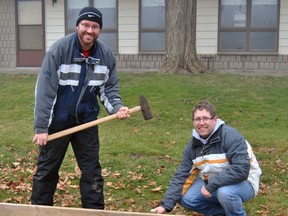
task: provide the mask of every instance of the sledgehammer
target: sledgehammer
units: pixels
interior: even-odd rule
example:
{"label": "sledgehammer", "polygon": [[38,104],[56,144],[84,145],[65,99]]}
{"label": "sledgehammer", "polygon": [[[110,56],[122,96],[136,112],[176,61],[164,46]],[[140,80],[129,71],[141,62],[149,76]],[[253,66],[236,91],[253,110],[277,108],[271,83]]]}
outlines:
{"label": "sledgehammer", "polygon": [[[50,141],[67,135],[86,129],[97,125],[114,119],[117,119],[117,115],[116,114],[112,114],[112,115],[107,116],[90,122],[77,126],[71,128],[52,134],[48,136],[48,141]],[[151,113],[150,108],[144,96],[142,94],[140,97],[140,106],[137,106],[128,110],[130,114],[142,111],[143,116],[145,120],[151,119],[152,118],[152,114]]]}

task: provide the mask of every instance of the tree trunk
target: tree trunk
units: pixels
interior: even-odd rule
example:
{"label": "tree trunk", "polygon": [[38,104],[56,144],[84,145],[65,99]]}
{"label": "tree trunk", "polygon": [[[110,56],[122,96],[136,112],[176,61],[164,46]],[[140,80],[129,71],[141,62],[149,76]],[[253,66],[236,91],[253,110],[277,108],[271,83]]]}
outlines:
{"label": "tree trunk", "polygon": [[199,60],[197,56],[196,47],[196,0],[167,0],[167,55],[161,67],[161,71],[168,73],[204,73],[207,69]]}

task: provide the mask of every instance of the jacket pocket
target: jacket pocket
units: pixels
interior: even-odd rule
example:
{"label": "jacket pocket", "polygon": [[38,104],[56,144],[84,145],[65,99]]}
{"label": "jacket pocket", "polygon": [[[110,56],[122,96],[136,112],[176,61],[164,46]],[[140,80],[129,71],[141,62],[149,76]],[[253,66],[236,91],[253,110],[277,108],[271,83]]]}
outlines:
{"label": "jacket pocket", "polygon": [[85,103],[80,103],[78,109],[78,114],[77,112],[79,122],[82,123],[90,122],[91,121],[96,120],[99,113],[100,108],[96,99],[94,100],[92,100]]}

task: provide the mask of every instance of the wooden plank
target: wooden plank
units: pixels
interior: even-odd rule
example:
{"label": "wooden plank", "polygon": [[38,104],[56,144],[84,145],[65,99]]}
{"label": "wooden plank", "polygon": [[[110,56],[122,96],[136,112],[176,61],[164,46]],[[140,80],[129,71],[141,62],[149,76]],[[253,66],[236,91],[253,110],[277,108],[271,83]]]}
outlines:
{"label": "wooden plank", "polygon": [[80,208],[60,207],[48,206],[32,205],[18,204],[4,203],[0,203],[0,215],[3,216],[137,216],[135,215],[142,216],[159,216],[159,214],[148,213],[130,212],[119,211],[97,210]]}

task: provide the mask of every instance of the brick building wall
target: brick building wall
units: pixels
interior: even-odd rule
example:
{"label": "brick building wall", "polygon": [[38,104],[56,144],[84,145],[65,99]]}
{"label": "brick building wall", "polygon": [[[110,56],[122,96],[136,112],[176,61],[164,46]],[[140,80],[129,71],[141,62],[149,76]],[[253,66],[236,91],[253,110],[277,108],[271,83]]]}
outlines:
{"label": "brick building wall", "polygon": [[165,55],[163,54],[118,54],[117,56],[116,54],[116,59],[118,68],[123,69],[123,70],[127,69],[145,70],[154,70],[160,69],[161,66],[165,58]]}
{"label": "brick building wall", "polygon": [[1,0],[0,3],[0,57],[0,68],[9,70],[17,68],[16,67],[16,47],[15,16],[15,2],[10,0]]}
{"label": "brick building wall", "polygon": [[[213,55],[198,55],[199,59],[207,68],[216,70],[221,71],[269,71],[274,72],[283,71],[288,73],[288,55],[246,55],[218,54]],[[121,70],[129,69],[130,70],[159,70],[165,58],[165,54],[142,54],[136,55],[124,54],[115,55],[116,57],[118,68]]]}
{"label": "brick building wall", "polygon": [[219,54],[215,55],[199,55],[200,61],[204,64],[209,68],[217,70],[230,71],[266,71],[277,72],[282,71],[280,72],[287,71],[288,74],[288,55],[253,55],[249,54],[247,55],[225,54]]}

